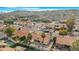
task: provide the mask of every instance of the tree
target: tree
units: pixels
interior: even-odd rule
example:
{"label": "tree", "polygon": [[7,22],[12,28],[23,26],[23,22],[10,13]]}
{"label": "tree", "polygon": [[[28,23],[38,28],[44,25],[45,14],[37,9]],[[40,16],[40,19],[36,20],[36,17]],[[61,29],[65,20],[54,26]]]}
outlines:
{"label": "tree", "polygon": [[42,44],[44,41],[45,36],[46,36],[44,32],[41,34],[41,36],[43,39]]}
{"label": "tree", "polygon": [[59,35],[63,35],[63,36],[68,34],[67,28],[66,30],[64,27],[61,27],[59,31]]}
{"label": "tree", "polygon": [[12,39],[16,41],[18,41],[19,37],[20,36],[12,36]]}
{"label": "tree", "polygon": [[73,28],[75,23],[75,19],[73,18],[69,18],[66,22],[67,28],[68,26],[68,31],[71,32]]}
{"label": "tree", "polygon": [[6,35],[11,37],[13,34],[15,30],[14,28],[10,27],[8,27],[5,31],[5,33],[8,34]]}
{"label": "tree", "polygon": [[28,37],[23,36],[19,38],[20,42],[21,43],[25,45],[28,44],[30,44],[30,40],[32,39],[32,36],[30,32],[27,36]]}
{"label": "tree", "polygon": [[23,36],[19,38],[21,43],[23,41],[26,40],[26,37],[24,36]]}
{"label": "tree", "polygon": [[13,20],[4,20],[5,25],[6,24],[10,24],[8,25],[13,24]]}
{"label": "tree", "polygon": [[53,44],[55,47],[56,43],[56,37],[54,37],[53,40]]}
{"label": "tree", "polygon": [[30,42],[30,41],[32,38],[32,36],[30,32],[27,36],[27,40],[29,44]]}
{"label": "tree", "polygon": [[77,41],[73,42],[71,49],[71,50],[75,51],[79,51],[79,40],[75,40]]}

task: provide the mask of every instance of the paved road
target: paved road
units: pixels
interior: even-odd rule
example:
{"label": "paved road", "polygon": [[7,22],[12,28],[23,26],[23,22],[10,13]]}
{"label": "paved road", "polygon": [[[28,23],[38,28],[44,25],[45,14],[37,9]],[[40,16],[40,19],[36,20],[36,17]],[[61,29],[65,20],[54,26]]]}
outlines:
{"label": "paved road", "polygon": [[15,40],[14,42],[13,39],[9,37],[5,37],[4,40],[7,44],[12,45],[16,44]]}

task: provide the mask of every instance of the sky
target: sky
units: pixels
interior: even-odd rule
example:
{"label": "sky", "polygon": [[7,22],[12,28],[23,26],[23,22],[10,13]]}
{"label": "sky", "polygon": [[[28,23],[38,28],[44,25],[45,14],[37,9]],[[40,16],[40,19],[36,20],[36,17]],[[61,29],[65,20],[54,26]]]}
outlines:
{"label": "sky", "polygon": [[79,7],[0,7],[0,12],[10,12],[19,10],[28,11],[40,11],[53,10],[79,10]]}

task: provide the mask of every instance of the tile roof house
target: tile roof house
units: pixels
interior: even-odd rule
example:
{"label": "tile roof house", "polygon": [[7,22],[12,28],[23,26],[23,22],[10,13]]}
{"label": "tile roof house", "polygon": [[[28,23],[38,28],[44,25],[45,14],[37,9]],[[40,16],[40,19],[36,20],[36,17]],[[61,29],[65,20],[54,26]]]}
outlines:
{"label": "tile roof house", "polygon": [[16,21],[18,22],[13,22],[15,23],[13,24],[20,25],[32,24],[32,22],[28,21]]}
{"label": "tile roof house", "polygon": [[0,39],[7,37],[7,35],[2,32],[0,32]]}
{"label": "tile roof house", "polygon": [[73,29],[73,31],[79,31],[79,25],[75,25]]}
{"label": "tile roof house", "polygon": [[54,28],[57,30],[58,28],[58,30],[62,27],[67,28],[66,24],[54,24]]}
{"label": "tile roof house", "polygon": [[7,47],[7,44],[3,42],[5,41],[3,39],[0,43],[0,48],[4,48]]}
{"label": "tile roof house", "polygon": [[41,43],[42,41],[44,45],[45,44],[48,44],[50,40],[50,36],[48,35],[45,36],[44,41],[42,40],[44,39],[40,36],[42,35],[34,32],[32,34],[32,41],[39,41]]}
{"label": "tile roof house", "polygon": [[0,51],[17,51],[15,50],[17,49],[13,48],[8,47],[8,44],[4,42],[6,41],[2,40],[0,43]]}
{"label": "tile roof house", "polygon": [[0,51],[16,51],[16,49],[15,48],[11,48],[7,47],[5,48],[0,48]]}
{"label": "tile roof house", "polygon": [[56,45],[63,45],[72,46],[72,43],[76,41],[75,37],[67,36],[57,36],[56,43]]}
{"label": "tile roof house", "polygon": [[23,36],[27,36],[29,32],[28,30],[20,29],[22,30],[17,30],[14,34],[17,36],[22,37]]}
{"label": "tile roof house", "polygon": [[1,24],[0,25],[0,30],[3,30],[6,26],[7,25]]}
{"label": "tile roof house", "polygon": [[78,25],[79,25],[79,19],[75,19],[75,24]]}
{"label": "tile roof house", "polygon": [[[30,41],[37,41],[42,42],[43,40],[43,38],[40,36],[42,35],[37,32],[33,32],[31,33],[32,35],[32,40]],[[30,32],[30,31],[22,29],[17,31],[13,34],[16,36],[22,37],[23,36],[27,36]],[[48,44],[50,40],[50,36],[46,34],[45,39],[44,37],[44,44]]]}
{"label": "tile roof house", "polygon": [[34,23],[32,26],[33,31],[38,31],[44,28],[45,28],[46,24],[42,23]]}

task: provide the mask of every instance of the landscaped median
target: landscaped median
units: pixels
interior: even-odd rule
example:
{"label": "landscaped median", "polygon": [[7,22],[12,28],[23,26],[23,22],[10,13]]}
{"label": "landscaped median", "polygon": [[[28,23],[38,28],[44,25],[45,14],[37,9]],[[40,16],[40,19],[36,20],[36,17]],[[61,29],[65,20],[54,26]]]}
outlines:
{"label": "landscaped median", "polygon": [[10,46],[11,48],[15,48],[19,46],[25,48],[24,52],[25,51],[38,51],[40,50],[28,45],[24,45],[19,43],[15,43],[17,44]]}

